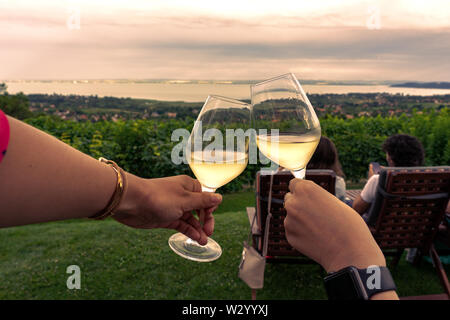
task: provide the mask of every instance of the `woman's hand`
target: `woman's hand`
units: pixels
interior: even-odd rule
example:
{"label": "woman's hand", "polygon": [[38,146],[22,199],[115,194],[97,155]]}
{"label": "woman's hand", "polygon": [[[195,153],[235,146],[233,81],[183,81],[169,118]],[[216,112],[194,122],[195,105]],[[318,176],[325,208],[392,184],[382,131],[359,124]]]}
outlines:
{"label": "woman's hand", "polygon": [[[197,241],[204,246],[207,241],[207,237],[213,233],[214,227],[214,220],[212,213],[222,201],[221,194],[201,192],[201,186],[198,181],[187,176],[175,176],[166,178],[152,179],[145,179],[126,173],[126,187],[124,197],[113,217],[119,222],[132,227],[149,229],[154,228],[171,228],[183,233],[192,239]],[[204,226],[193,216],[192,211],[196,211],[205,210]]]}
{"label": "woman's hand", "polygon": [[[295,248],[322,265],[327,272],[334,272],[349,266],[354,266],[360,269],[366,268],[372,265],[385,266],[386,264],[384,256],[371,234],[366,224],[356,211],[310,180],[293,179],[290,183],[290,193],[286,194],[285,201],[285,206],[287,213],[284,223],[288,242]],[[397,300],[398,296],[394,290],[378,293],[372,296],[370,300]]]}
{"label": "woman's hand", "polygon": [[[92,217],[106,207],[114,192],[117,181],[117,175],[110,167],[79,151],[46,133],[12,117],[8,117],[11,135],[7,156],[1,161],[0,172],[0,228],[43,222]],[[181,176],[158,179],[143,179],[123,171],[126,186],[122,201],[114,214],[115,219],[124,224],[138,228],[155,228],[160,227],[177,229],[202,244],[206,243],[206,237],[214,231],[214,220],[211,213],[221,201],[220,194],[202,193],[199,182],[187,176]],[[192,216],[192,211],[204,209],[205,217],[203,226]]]}
{"label": "woman's hand", "polygon": [[347,205],[322,188],[311,181],[298,179],[292,179],[289,187],[290,191],[285,198],[285,207],[287,211],[287,216],[284,222],[288,242],[295,248],[320,264],[329,272],[337,271],[350,265],[360,268],[366,268],[371,265],[385,266],[385,258],[360,215]]}

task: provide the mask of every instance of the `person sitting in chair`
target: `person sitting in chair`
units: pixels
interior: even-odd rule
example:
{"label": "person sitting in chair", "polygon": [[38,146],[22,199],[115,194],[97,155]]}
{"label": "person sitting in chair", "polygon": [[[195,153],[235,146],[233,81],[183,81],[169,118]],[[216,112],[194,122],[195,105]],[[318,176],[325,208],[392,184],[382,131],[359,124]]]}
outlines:
{"label": "person sitting in chair", "polygon": [[[386,159],[389,167],[405,167],[424,166],[424,149],[420,141],[416,138],[412,136],[404,134],[398,134],[388,137],[383,144],[382,149],[386,154]],[[368,180],[359,196],[353,201],[353,209],[362,215],[367,212],[371,204],[375,200],[376,190],[378,185],[379,175],[374,172],[372,164],[369,167],[369,171]]]}
{"label": "person sitting in chair", "polygon": [[346,201],[346,184],[344,179],[345,175],[338,157],[338,153],[336,148],[333,142],[329,138],[322,136],[318,145],[312,157],[307,166],[307,169],[328,169],[333,170],[336,174],[335,192],[335,196],[342,201]]}

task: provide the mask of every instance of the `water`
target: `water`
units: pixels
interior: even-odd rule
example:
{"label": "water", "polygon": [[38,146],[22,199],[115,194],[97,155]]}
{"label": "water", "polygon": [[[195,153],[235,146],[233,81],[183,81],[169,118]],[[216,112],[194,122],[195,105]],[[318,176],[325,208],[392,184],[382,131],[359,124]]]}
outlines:
{"label": "water", "polygon": [[[26,94],[38,93],[45,94],[68,94],[125,97],[171,101],[204,102],[209,94],[220,95],[238,99],[250,99],[250,86],[246,84],[214,83],[140,83],[127,82],[125,83],[107,82],[60,82],[56,81],[52,82],[33,81],[25,82],[6,82],[9,93],[13,93],[22,92]],[[363,93],[369,93],[384,92],[392,94],[402,93],[402,94],[426,96],[431,95],[446,94],[450,94],[450,89],[436,89],[404,88],[390,87],[386,85],[319,85],[304,85],[304,90],[308,93],[322,94],[327,93],[343,94],[356,92]]]}

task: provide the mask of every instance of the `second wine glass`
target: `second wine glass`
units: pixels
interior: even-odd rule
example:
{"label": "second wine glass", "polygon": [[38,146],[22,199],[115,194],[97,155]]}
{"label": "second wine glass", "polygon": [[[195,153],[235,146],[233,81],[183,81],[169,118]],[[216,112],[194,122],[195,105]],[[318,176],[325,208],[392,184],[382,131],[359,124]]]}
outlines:
{"label": "second wine glass", "polygon": [[320,123],[310,102],[294,74],[289,73],[255,84],[251,86],[252,113],[256,134],[256,140],[259,150],[268,158],[279,165],[290,170],[296,178],[304,178],[306,166],[313,154],[319,142],[321,134]]}
{"label": "second wine glass", "polygon": [[[248,164],[248,152],[249,138],[247,134],[247,129],[251,128],[250,105],[240,101],[220,96],[209,96],[206,101],[195,123],[186,147],[186,155],[187,161],[194,174],[201,184],[203,192],[212,192],[231,181],[242,173]],[[169,240],[169,244],[173,251],[184,258],[201,262],[213,261],[220,257],[222,250],[218,243],[209,237],[205,247],[180,233],[176,233]],[[199,219],[202,224],[205,216],[203,209],[199,214]]]}

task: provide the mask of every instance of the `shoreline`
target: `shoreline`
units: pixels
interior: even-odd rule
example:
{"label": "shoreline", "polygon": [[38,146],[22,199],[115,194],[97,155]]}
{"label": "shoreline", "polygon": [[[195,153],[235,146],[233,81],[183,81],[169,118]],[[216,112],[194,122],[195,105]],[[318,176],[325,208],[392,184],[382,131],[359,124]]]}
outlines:
{"label": "shoreline", "polygon": [[[236,84],[222,83],[218,84],[166,83],[98,83],[48,82],[5,82],[7,86],[7,91],[12,94],[22,92],[27,95],[32,94],[49,94],[90,96],[124,98],[173,102],[199,103],[205,101],[209,94],[225,96],[243,100],[250,100],[250,89],[249,85],[243,84]],[[450,89],[406,88],[392,87],[388,85],[326,85],[322,84],[314,85],[305,84],[303,87],[307,95],[337,94],[339,95],[356,93],[363,94],[380,94],[420,96],[450,95]]]}

